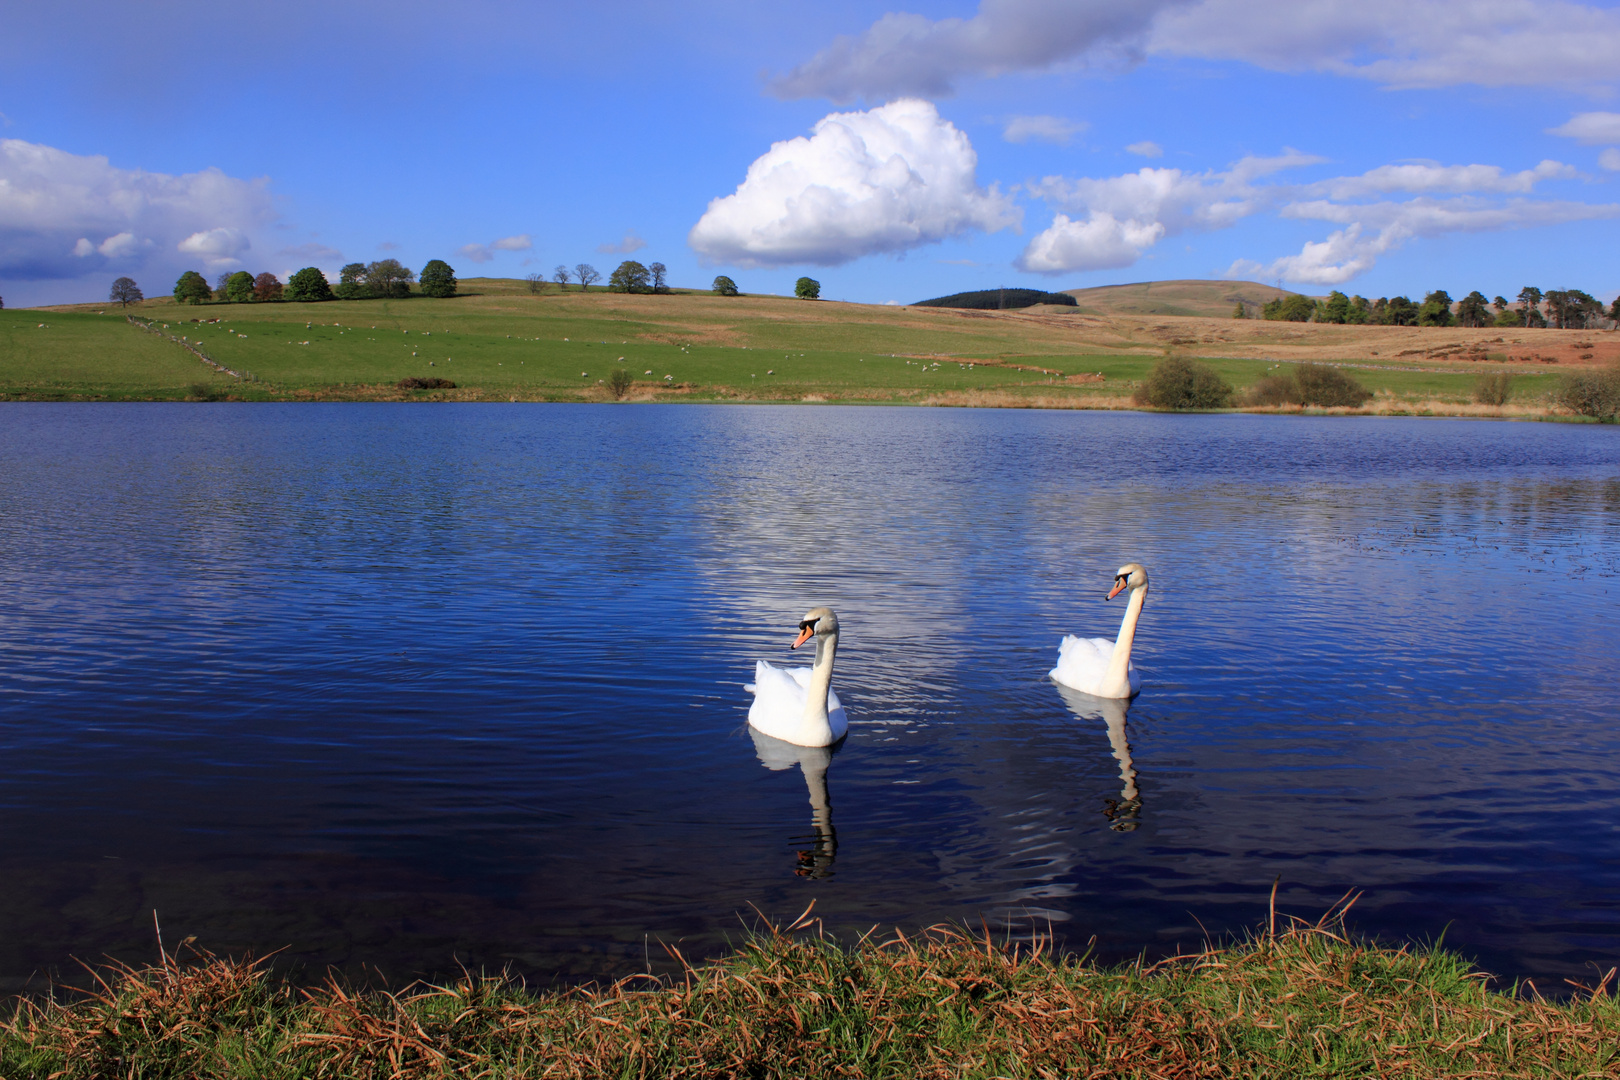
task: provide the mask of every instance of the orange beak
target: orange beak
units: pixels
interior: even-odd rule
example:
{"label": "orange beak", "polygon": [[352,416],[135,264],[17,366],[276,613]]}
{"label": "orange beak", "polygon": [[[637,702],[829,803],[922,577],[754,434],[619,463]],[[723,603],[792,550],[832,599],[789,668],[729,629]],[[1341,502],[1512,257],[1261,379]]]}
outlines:
{"label": "orange beak", "polygon": [[1104,599],[1111,600],[1128,587],[1126,579],[1122,578],[1116,580],[1114,585]]}
{"label": "orange beak", "polygon": [[791,645],[790,649],[796,649],[802,645],[813,635],[814,631],[813,627],[807,626],[801,629],[798,635]]}

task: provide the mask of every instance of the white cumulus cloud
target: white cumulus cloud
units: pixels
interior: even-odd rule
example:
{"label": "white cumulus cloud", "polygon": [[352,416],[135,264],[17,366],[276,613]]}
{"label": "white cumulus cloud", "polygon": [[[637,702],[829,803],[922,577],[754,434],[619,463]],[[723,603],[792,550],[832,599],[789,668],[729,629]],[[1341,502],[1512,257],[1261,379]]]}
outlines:
{"label": "white cumulus cloud", "polygon": [[745,266],[838,265],[869,254],[899,252],[975,230],[995,231],[1018,223],[1018,211],[1010,199],[994,187],[981,188],[976,181],[977,156],[968,138],[926,101],[906,98],[868,111],[830,114],[816,123],[812,135],[776,143],[751,165],[736,193],[714,199],[688,236],[690,246],[708,260]]}
{"label": "white cumulus cloud", "polygon": [[489,245],[493,250],[508,251],[529,251],[533,246],[531,234],[519,234],[495,240]]}
{"label": "white cumulus cloud", "polygon": [[1014,265],[1026,271],[1048,274],[1129,266],[1162,238],[1188,231],[1223,229],[1271,204],[1273,189],[1255,185],[1256,180],[1286,169],[1319,163],[1322,159],[1290,150],[1279,157],[1245,157],[1225,172],[1186,173],[1179,169],[1145,167],[1135,172],[1103,179],[1048,177],[1029,186],[1030,191],[1066,213],[1059,213],[1050,227],[1034,237]]}
{"label": "white cumulus cloud", "polygon": [[1120,220],[1106,212],[1094,212],[1084,221],[1075,221],[1060,213],[1056,215],[1052,225],[1034,238],[1015,262],[1017,268],[1026,272],[1053,273],[1121,268],[1134,264],[1144,251],[1159,241],[1166,233],[1165,225],[1156,221]]}
{"label": "white cumulus cloud", "polygon": [[21,140],[0,140],[0,277],[27,282],[76,278],[109,269],[131,274],[148,267],[166,276],[186,268],[187,260],[220,260],[207,268],[222,268],[236,255],[249,249],[249,234],[275,217],[266,181],[233,179],[214,167],[180,176],[114,167],[104,156],[78,155]]}
{"label": "white cumulus cloud", "polygon": [[1620,10],[1562,0],[1303,0],[1257,8],[1252,0],[982,0],[974,17],[933,20],[917,14],[888,13],[859,34],[839,37],[807,61],[770,85],[782,97],[825,97],[838,102],[908,94],[945,95],[962,79],[1047,70],[1056,66],[1157,55],[1239,61],[1278,71],[1323,71],[1397,87],[1486,86],[1552,86],[1583,90],[1613,90],[1620,76],[1613,58],[1620,54]]}
{"label": "white cumulus cloud", "polygon": [[1063,145],[1068,143],[1072,137],[1088,128],[1087,123],[1049,115],[1013,116],[1004,125],[1003,138],[1008,142],[1023,143],[1033,140]]}
{"label": "white cumulus cloud", "polygon": [[176,247],[179,252],[200,257],[209,271],[241,265],[239,256],[251,248],[251,242],[242,230],[229,227],[218,227],[196,232],[179,242]]}

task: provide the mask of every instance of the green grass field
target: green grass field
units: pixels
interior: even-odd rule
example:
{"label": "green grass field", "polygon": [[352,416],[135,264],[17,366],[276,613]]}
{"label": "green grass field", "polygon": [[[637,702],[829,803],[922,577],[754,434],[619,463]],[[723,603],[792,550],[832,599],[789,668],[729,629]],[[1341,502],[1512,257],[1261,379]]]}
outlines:
{"label": "green grass field", "polygon": [[[608,400],[605,383],[614,368],[627,369],[635,380],[627,399],[913,402],[917,403],[1121,407],[1163,351],[1149,343],[1086,335],[1076,321],[987,318],[954,311],[806,302],[776,297],[722,298],[700,293],[642,296],[576,291],[529,295],[516,281],[465,281],[463,297],[314,303],[179,305],[163,299],[128,309],[159,334],[130,323],[116,306],[0,311],[0,397],[34,399],[172,400],[224,394],[247,400],[331,399]],[[1354,372],[1370,388],[1401,400],[1462,403],[1470,401],[1476,373],[1408,368]],[[1265,359],[1210,360],[1240,390],[1275,366]],[[1554,376],[1535,372],[1519,378],[1515,398],[1527,402],[1544,394]],[[398,381],[411,376],[452,380],[455,390],[399,391]],[[221,375],[184,348],[192,345],[246,379]]]}

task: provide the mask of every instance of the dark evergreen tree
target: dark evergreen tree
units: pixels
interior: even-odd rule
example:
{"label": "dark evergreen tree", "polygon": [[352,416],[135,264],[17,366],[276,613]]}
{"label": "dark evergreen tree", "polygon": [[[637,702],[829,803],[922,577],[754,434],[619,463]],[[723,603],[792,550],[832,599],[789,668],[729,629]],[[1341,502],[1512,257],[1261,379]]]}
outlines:
{"label": "dark evergreen tree", "polygon": [[1419,326],[1449,327],[1455,324],[1451,310],[1452,299],[1445,290],[1436,290],[1426,295],[1425,299],[1419,311],[1418,322]]}
{"label": "dark evergreen tree", "polygon": [[1476,289],[1458,302],[1457,320],[1463,327],[1484,327],[1492,320],[1485,296]]}

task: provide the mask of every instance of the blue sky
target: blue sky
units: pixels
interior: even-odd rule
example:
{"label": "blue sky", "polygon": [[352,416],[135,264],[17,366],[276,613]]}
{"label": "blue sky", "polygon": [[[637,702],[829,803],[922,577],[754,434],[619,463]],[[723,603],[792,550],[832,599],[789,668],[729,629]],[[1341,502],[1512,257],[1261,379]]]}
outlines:
{"label": "blue sky", "polygon": [[1373,295],[1581,287],[1609,302],[1620,289],[1620,15],[1614,6],[1522,0],[1301,0],[1288,4],[1219,0],[985,0],[981,2],[616,4],[355,2],[314,9],[236,5],[3,2],[0,41],[0,294],[9,305],[102,299],[113,276],[130,274],[151,294],[167,291],[181,270],[276,272],[395,256],[414,268],[443,257],[463,276],[517,276],[587,261],[605,273],[625,257],[668,264],[672,284],[701,286],[726,272],[746,291],[788,292],[801,273],[822,281],[824,297],[882,303],[1005,284],[1056,289],[1151,279],[1233,277]]}

